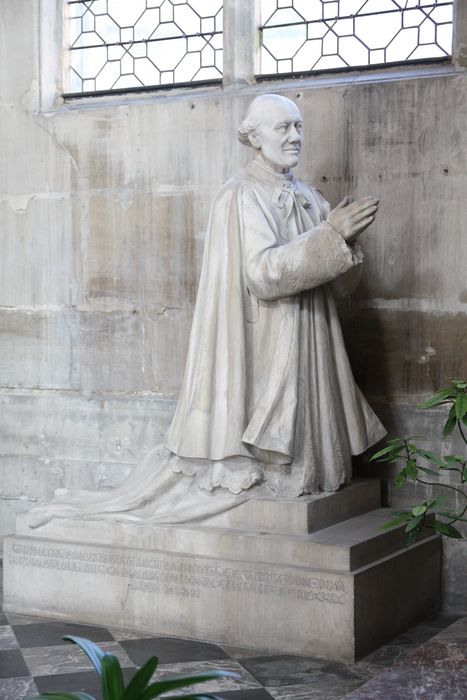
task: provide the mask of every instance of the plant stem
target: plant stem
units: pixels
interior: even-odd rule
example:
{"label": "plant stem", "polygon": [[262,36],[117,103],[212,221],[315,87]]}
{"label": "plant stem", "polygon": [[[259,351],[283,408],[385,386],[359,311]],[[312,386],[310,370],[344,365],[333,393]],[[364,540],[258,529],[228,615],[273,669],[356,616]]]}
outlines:
{"label": "plant stem", "polygon": [[409,460],[411,459],[411,452],[408,446],[408,440],[405,439],[403,440],[406,453],[406,459]]}
{"label": "plant stem", "polygon": [[465,444],[467,445],[467,439],[464,433],[461,424],[461,422],[458,418],[457,422],[457,426],[461,435],[462,438]]}
{"label": "plant stem", "polygon": [[467,503],[466,505],[460,514],[456,515],[458,516],[454,518],[447,523],[450,525],[451,525],[455,522],[457,522],[459,518],[462,518],[467,511]]}
{"label": "plant stem", "polygon": [[430,482],[425,481],[417,477],[416,480],[418,482],[425,485],[438,486],[449,489],[455,491],[459,493],[465,498],[467,498],[467,497],[463,490],[460,489],[451,485],[442,483]]}

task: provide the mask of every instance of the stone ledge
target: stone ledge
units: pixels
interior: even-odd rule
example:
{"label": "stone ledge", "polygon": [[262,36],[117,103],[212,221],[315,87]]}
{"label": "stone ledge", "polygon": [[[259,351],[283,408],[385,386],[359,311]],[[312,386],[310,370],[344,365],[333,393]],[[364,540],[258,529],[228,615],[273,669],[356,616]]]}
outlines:
{"label": "stone ledge", "polygon": [[[177,526],[115,522],[100,520],[80,520],[56,519],[33,531],[27,526],[23,514],[17,517],[17,534],[27,536],[32,542],[37,538],[66,543],[92,543],[112,547],[128,547],[148,551],[154,550],[183,555],[225,558],[227,552],[230,560],[249,562],[266,561],[288,566],[305,566],[313,568],[325,568],[335,571],[348,572],[371,563],[404,547],[404,530],[403,526],[387,530],[381,529],[392,513],[391,509],[380,508],[309,535],[296,535],[227,528],[217,528],[191,524]],[[422,535],[427,537],[429,531]]]}

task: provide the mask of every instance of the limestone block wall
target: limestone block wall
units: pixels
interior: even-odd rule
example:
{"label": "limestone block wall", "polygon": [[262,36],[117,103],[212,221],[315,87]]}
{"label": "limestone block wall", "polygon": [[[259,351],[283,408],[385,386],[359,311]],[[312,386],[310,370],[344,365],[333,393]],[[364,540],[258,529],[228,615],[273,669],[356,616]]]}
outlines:
{"label": "limestone block wall", "polygon": [[[56,12],[60,0],[3,0],[0,17],[1,266],[0,287],[0,441],[1,533],[13,532],[15,515],[62,486],[92,488],[119,484],[146,451],[164,438],[182,377],[210,202],[222,182],[247,163],[250,154],[235,140],[235,130],[255,94],[277,91],[297,101],[304,115],[306,139],[298,176],[315,184],[334,204],[348,192],[356,198],[370,193],[381,198],[380,216],[364,239],[367,263],[362,283],[353,297],[340,303],[347,344],[359,384],[393,433],[425,433],[436,449],[438,415],[420,416],[415,404],[453,377],[467,377],[467,252],[465,237],[467,177],[467,13],[459,2],[454,63],[257,84],[246,69],[251,58],[247,34],[237,35],[237,49],[226,36],[226,80],[224,86],[62,102],[57,98],[54,64],[61,42],[59,27],[43,11]],[[465,544],[449,543],[446,552],[446,607],[467,609],[467,594],[460,586],[459,562],[467,561]],[[244,23],[252,2],[226,2],[228,27]],[[395,506],[413,497],[402,492],[391,496]],[[371,474],[389,477],[388,469],[372,468]]]}

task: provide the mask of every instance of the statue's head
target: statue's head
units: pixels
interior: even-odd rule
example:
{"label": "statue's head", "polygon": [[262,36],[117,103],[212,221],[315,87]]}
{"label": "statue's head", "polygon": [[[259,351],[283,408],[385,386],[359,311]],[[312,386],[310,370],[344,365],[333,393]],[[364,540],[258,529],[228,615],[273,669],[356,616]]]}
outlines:
{"label": "statue's head", "polygon": [[301,145],[303,139],[302,128],[302,117],[296,104],[286,97],[274,94],[267,94],[256,97],[250,105],[246,116],[237,133],[240,142],[255,149],[258,156],[268,165],[278,172],[285,172],[290,168],[296,166],[299,160]]}

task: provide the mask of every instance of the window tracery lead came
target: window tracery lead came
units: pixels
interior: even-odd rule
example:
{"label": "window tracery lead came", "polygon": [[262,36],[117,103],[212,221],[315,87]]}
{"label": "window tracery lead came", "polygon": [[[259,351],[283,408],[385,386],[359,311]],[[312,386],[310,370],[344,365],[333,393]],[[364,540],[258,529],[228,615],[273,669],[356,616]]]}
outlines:
{"label": "window tracery lead came", "polygon": [[443,58],[450,57],[452,44],[453,0],[260,0],[261,20],[260,29],[260,75],[271,75],[289,73],[303,73],[321,70],[337,69]]}
{"label": "window tracery lead came", "polygon": [[173,85],[217,82],[222,79],[223,45],[223,0],[122,0],[66,0],[67,17],[66,21],[69,52],[69,78],[67,94],[82,94],[123,90],[139,90]]}
{"label": "window tracery lead came", "polygon": [[[65,97],[122,92],[222,82],[224,41],[223,13],[224,5],[237,16],[247,10],[253,26],[254,6],[259,10],[259,78],[287,75],[291,76],[326,70],[337,70],[449,58],[452,50],[454,0],[250,0],[245,4],[239,0],[127,0],[62,0],[66,9],[67,65]],[[229,65],[226,69],[227,80],[231,80],[232,53],[243,49],[235,36],[228,41]],[[254,71],[251,58],[251,78]]]}

